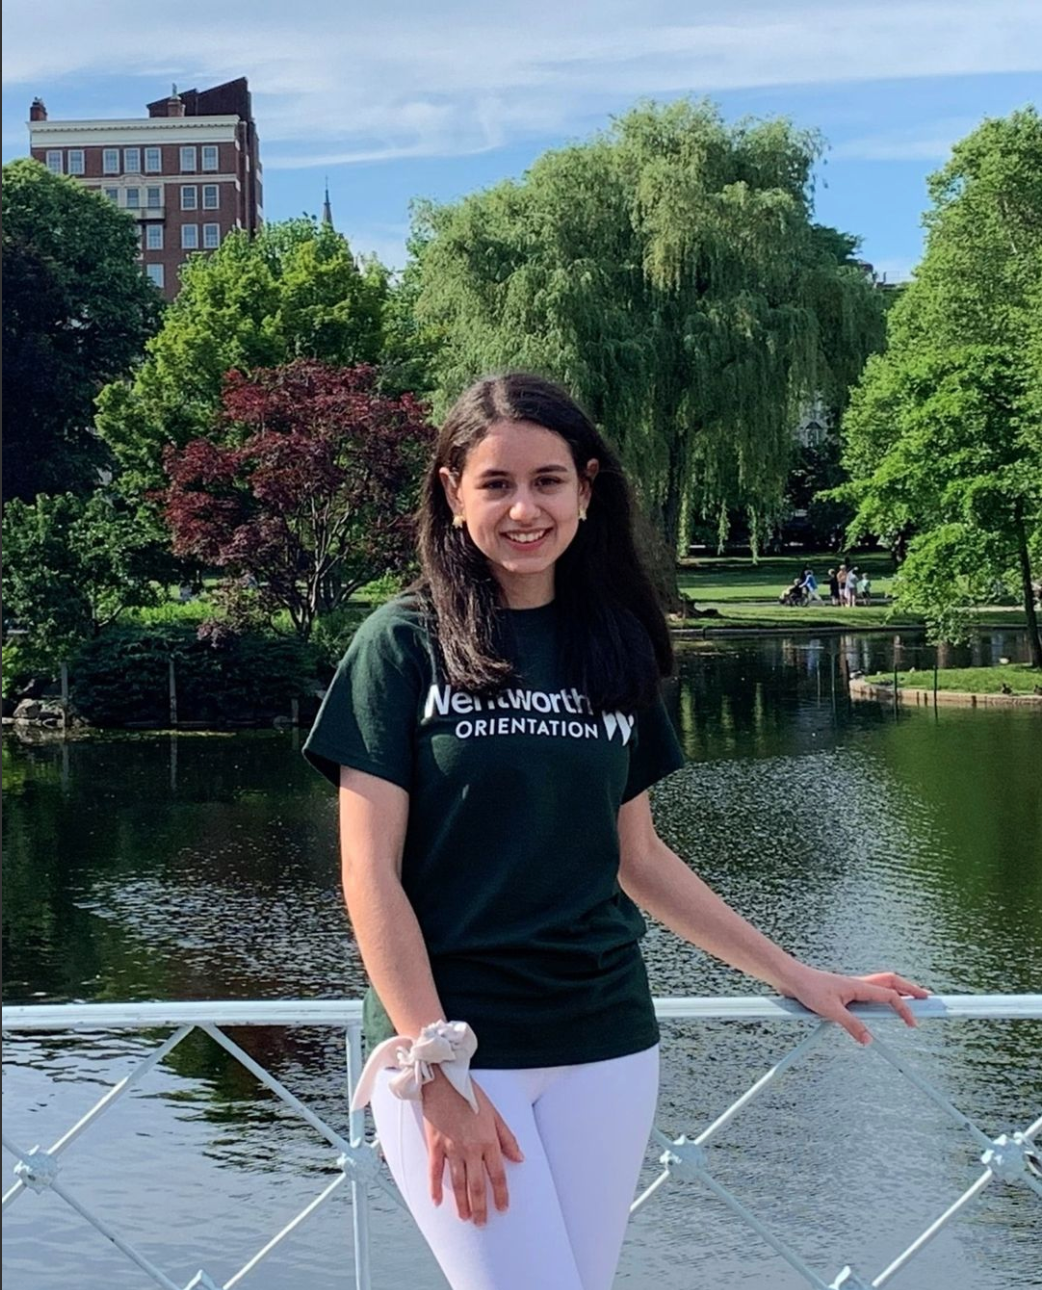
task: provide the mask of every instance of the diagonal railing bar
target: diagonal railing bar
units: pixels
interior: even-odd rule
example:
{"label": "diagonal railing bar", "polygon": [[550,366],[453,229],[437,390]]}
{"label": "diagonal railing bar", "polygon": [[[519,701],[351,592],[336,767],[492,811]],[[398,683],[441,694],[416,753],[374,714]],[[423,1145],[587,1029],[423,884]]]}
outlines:
{"label": "diagonal railing bar", "polygon": [[216,1025],[204,1024],[199,1027],[232,1055],[263,1084],[294,1110],[333,1146],[345,1154],[351,1151],[351,1143],[306,1106],[290,1090],[226,1035]]}
{"label": "diagonal railing bar", "polygon": [[[181,1028],[158,1048],[139,1062],[135,1068],[115,1085],[74,1125],[43,1154],[55,1159],[106,1110],[133,1087],[160,1061],[189,1034],[194,1027],[186,1026]],[[3,1196],[4,1209],[27,1186],[22,1178],[17,1183]]]}
{"label": "diagonal railing bar", "polygon": [[164,1290],[182,1290],[178,1286],[147,1258],[126,1241],[103,1219],[85,1206],[66,1188],[56,1178],[49,1183],[49,1189],[63,1200]]}
{"label": "diagonal railing bar", "polygon": [[701,1181],[741,1219],[758,1234],[763,1241],[767,1244],[811,1285],[816,1290],[831,1290],[817,1273],[806,1264],[800,1256],[773,1233],[736,1197],[707,1171],[702,1176]]}
{"label": "diagonal railing bar", "polygon": [[[349,1112],[347,1140],[219,1028],[232,1025],[332,1025],[345,1028],[347,1091],[351,1093],[361,1069],[360,1003],[312,1000],[268,1003],[253,1001],[109,1005],[51,1005],[4,1008],[4,1029],[18,1031],[142,1030],[171,1025],[180,1028],[109,1091],[48,1152],[37,1147],[26,1153],[5,1137],[4,1145],[16,1158],[16,1183],[4,1198],[5,1204],[22,1190],[52,1190],[165,1290],[180,1290],[168,1277],[58,1182],[58,1155],[194,1029],[200,1028],[339,1151],[339,1174],[223,1285],[231,1290],[347,1181],[351,1189],[356,1290],[371,1290],[368,1212],[370,1185],[377,1185],[401,1205],[401,1198],[380,1167],[377,1140],[366,1141],[364,1112]],[[848,1266],[829,1284],[711,1173],[706,1145],[763,1091],[806,1055],[834,1023],[820,1023],[746,1090],[696,1138],[669,1138],[656,1127],[651,1136],[662,1149],[663,1172],[632,1205],[636,1214],[669,1181],[700,1181],[815,1290],[872,1290],[890,1282],[993,1181],[1022,1184],[1042,1198],[1042,1162],[1033,1140],[1042,1127],[1042,1115],[1026,1130],[990,1138],[876,1034],[874,1047],[881,1057],[973,1137],[982,1150],[983,1174],[869,1284]],[[739,999],[656,999],[658,1017],[773,1022],[817,1018],[792,1000],[758,996]],[[1042,995],[994,996],[936,996],[909,1004],[918,1019],[1042,1019]],[[880,1005],[856,1005],[850,1010],[870,1021],[896,1021],[893,1011]],[[183,1290],[219,1290],[210,1275],[201,1269]]]}
{"label": "diagonal railing bar", "polygon": [[988,1186],[994,1176],[990,1170],[986,1170],[983,1174],[900,1255],[870,1283],[874,1287],[882,1287],[899,1272],[954,1218]]}
{"label": "diagonal railing bar", "polygon": [[347,1175],[342,1172],[318,1195],[275,1236],[268,1242],[236,1273],[223,1285],[223,1290],[230,1290],[240,1281],[313,1213],[345,1182]]}
{"label": "diagonal railing bar", "polygon": [[703,1146],[761,1092],[814,1048],[832,1027],[832,1023],[825,1022],[818,1026],[803,1040],[773,1066],[694,1140],[698,1145]]}
{"label": "diagonal railing bar", "polygon": [[976,1124],[973,1120],[958,1109],[938,1090],[924,1078],[906,1061],[878,1036],[874,1035],[871,1047],[878,1055],[887,1061],[959,1126],[966,1129],[982,1149],[988,1149],[993,1145],[992,1140]]}
{"label": "diagonal railing bar", "polygon": [[[671,1180],[700,1181],[817,1290],[856,1290],[869,1287],[848,1265],[829,1286],[814,1272],[790,1246],[764,1226],[729,1189],[712,1176],[705,1144],[764,1088],[802,1057],[834,1023],[824,1022],[757,1081],[696,1138],[670,1139],[655,1126],[650,1137],[665,1149],[660,1160],[665,1169],[631,1205],[631,1215],[637,1213]],[[903,1076],[922,1091],[962,1127],[966,1127],[985,1150],[982,1159],[987,1166],[993,1157],[1002,1161],[1003,1175],[1009,1180],[1017,1180],[1042,1196],[1042,1162],[1030,1148],[1035,1134],[1042,1128],[1042,1116],[1025,1133],[991,1139],[874,1033],[872,1046]],[[872,1287],[884,1285],[904,1267],[998,1175],[990,1168],[872,1283]]]}
{"label": "diagonal railing bar", "polygon": [[200,1024],[199,1029],[203,1030],[232,1055],[263,1084],[273,1092],[341,1152],[339,1163],[346,1172],[357,1172],[363,1177],[374,1182],[390,1192],[388,1185],[382,1179],[374,1150],[367,1144],[356,1145],[346,1139],[311,1110],[285,1086],[215,1025]]}

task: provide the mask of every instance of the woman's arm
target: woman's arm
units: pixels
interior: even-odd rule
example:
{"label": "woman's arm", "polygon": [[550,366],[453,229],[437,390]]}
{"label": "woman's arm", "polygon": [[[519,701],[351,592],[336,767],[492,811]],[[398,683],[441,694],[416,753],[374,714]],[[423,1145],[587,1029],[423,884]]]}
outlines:
{"label": "woman's arm", "polygon": [[[367,974],[398,1033],[416,1038],[424,1025],[446,1018],[437,992],[421,928],[401,882],[401,865],[408,820],[409,796],[400,786],[345,766],[340,771],[339,804],[343,894]],[[487,1192],[490,1184],[496,1209],[507,1209],[508,1195],[503,1158],[518,1162],[523,1158],[513,1135],[475,1081],[474,1085],[479,1109],[477,1114],[435,1067],[435,1078],[423,1087],[422,1098],[430,1167],[429,1184],[434,1203],[442,1203],[444,1169],[448,1165],[459,1216],[481,1225],[487,1220]]]}
{"label": "woman's arm", "polygon": [[626,803],[619,811],[620,859],[619,884],[638,905],[686,940],[741,971],[764,980],[782,994],[794,998],[818,1014],[838,1022],[860,1042],[867,1043],[871,1037],[863,1023],[846,1010],[853,1001],[887,1003],[911,1026],[917,1024],[901,994],[925,998],[929,992],[889,972],[861,978],[820,971],[799,962],[751,925],[705,884],[656,834],[647,792]]}
{"label": "woman's arm", "polygon": [[409,794],[396,784],[346,767],[341,768],[339,798],[341,871],[344,898],[368,976],[399,1035],[418,1036],[423,1026],[445,1018],[434,982],[427,950],[414,910],[401,885],[401,866],[409,809]]}

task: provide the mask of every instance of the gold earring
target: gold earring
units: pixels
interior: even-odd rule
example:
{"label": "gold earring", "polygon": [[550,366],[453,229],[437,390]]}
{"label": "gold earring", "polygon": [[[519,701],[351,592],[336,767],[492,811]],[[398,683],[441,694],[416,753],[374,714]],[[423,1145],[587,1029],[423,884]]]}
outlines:
{"label": "gold earring", "polygon": [[587,518],[587,508],[584,506],[580,506],[578,512],[578,517],[580,521],[585,521]]}
{"label": "gold earring", "polygon": [[464,527],[465,521],[462,513],[457,513],[453,515],[452,525],[454,528],[461,529]]}

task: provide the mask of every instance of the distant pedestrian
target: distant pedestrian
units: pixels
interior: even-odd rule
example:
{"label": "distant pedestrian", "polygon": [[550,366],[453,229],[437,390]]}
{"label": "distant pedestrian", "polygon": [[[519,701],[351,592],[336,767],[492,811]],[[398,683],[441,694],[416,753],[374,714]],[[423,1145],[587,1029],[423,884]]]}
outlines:
{"label": "distant pedestrian", "polygon": [[840,581],[837,572],[834,568],[829,568],[828,573],[828,580],[830,603],[834,606],[840,605]]}
{"label": "distant pedestrian", "polygon": [[848,572],[847,567],[844,562],[837,571],[838,597],[838,602],[841,606],[845,606],[847,602],[846,589],[847,574]]}
{"label": "distant pedestrian", "polygon": [[860,603],[866,605],[870,603],[871,597],[871,580],[867,572],[863,572],[858,579],[857,588],[857,595]]}
{"label": "distant pedestrian", "polygon": [[821,598],[816,577],[811,569],[807,568],[803,574],[802,585],[806,594],[807,602],[814,601],[820,602]]}
{"label": "distant pedestrian", "polygon": [[857,606],[858,570],[856,567],[852,567],[847,571],[845,584],[846,598],[845,603],[851,607]]}

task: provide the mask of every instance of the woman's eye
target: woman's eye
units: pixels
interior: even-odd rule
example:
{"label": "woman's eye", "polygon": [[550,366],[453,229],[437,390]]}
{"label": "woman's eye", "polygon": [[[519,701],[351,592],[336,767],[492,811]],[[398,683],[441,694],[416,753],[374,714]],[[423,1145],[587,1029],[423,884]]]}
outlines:
{"label": "woman's eye", "polygon": [[550,488],[558,486],[564,481],[558,477],[544,477],[539,480],[540,486],[544,488]]}

